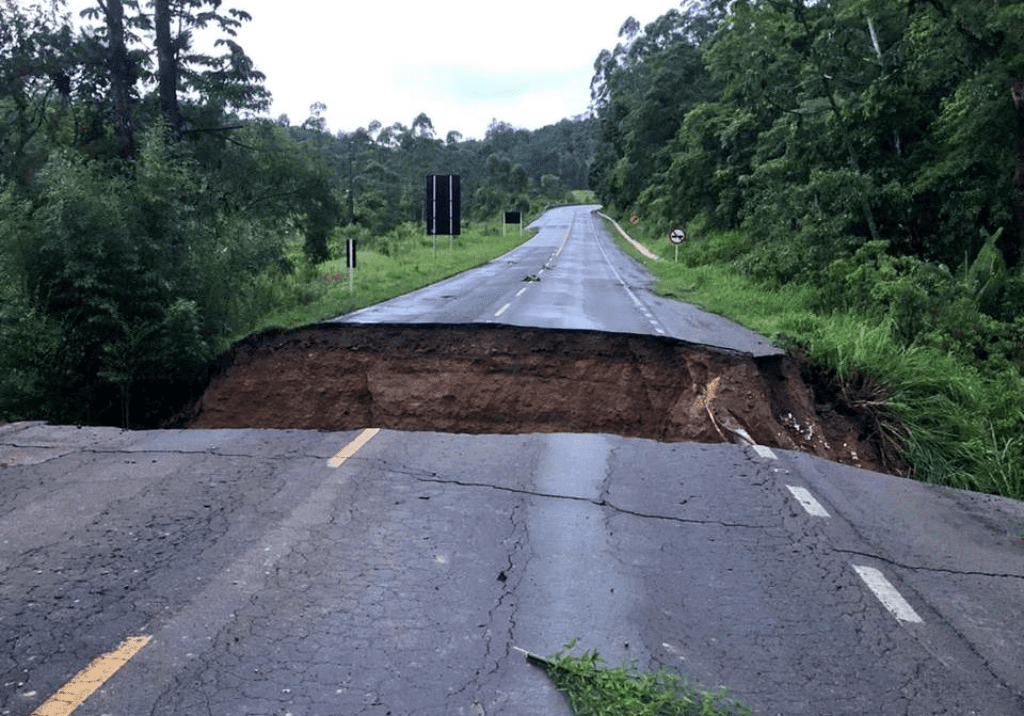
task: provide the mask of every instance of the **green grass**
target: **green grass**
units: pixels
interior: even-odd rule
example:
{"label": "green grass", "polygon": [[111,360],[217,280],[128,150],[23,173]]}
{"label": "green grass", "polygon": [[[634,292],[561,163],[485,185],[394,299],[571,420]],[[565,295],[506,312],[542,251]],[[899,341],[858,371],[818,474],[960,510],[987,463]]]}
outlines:
{"label": "green grass", "polygon": [[656,260],[644,257],[605,220],[611,234],[626,253],[641,262],[656,278],[655,291],[660,295],[695,305],[709,312],[728,317],[750,329],[771,338],[785,333],[792,323],[813,319],[813,309],[818,294],[813,287],[790,285],[772,291],[759,286],[750,279],[714,259],[719,254],[729,255],[728,245],[733,238],[732,234],[717,236],[714,243],[690,237],[679,249],[679,260],[675,261],[675,250],[668,238],[639,227],[623,227],[629,235],[660,258]]}
{"label": "green grass", "polygon": [[591,190],[569,190],[566,195],[568,203],[581,204],[595,204],[599,203],[595,192]]}
{"label": "green grass", "polygon": [[749,707],[729,698],[724,689],[712,692],[703,691],[666,667],[654,672],[639,672],[633,662],[626,662],[615,668],[608,667],[595,650],[577,656],[567,653],[575,647],[575,639],[562,650],[547,658],[526,654],[530,662],[543,668],[558,689],[568,696],[572,713],[578,716],[727,716],[752,713]]}
{"label": "green grass", "polygon": [[1024,381],[1016,367],[967,362],[941,347],[900,341],[892,321],[883,321],[837,310],[823,312],[816,287],[792,283],[778,288],[764,287],[735,269],[735,260],[750,249],[749,239],[738,232],[691,236],[680,248],[678,262],[669,240],[642,226],[626,228],[628,233],[662,258],[657,261],[644,258],[609,225],[621,248],[646,266],[656,278],[655,291],[728,318],[771,339],[777,346],[806,354],[812,363],[831,371],[848,395],[851,407],[879,415],[879,430],[894,467],[902,466],[902,474],[932,483],[1024,500],[1024,440],[1018,434],[1024,411]]}
{"label": "green grass", "polygon": [[359,242],[351,292],[345,256],[314,266],[309,266],[296,254],[297,269],[291,274],[270,273],[262,277],[253,291],[253,304],[247,311],[255,316],[233,340],[268,328],[288,328],[305,325],[341,315],[409,292],[480,265],[518,246],[533,236],[536,231],[509,231],[503,237],[501,225],[476,223],[464,228],[459,237],[428,237],[408,225],[388,235]]}

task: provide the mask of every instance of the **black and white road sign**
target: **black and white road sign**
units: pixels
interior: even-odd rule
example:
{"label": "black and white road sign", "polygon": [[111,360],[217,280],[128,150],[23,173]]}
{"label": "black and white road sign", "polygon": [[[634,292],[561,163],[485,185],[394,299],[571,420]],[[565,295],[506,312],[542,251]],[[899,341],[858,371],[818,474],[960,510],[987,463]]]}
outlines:
{"label": "black and white road sign", "polygon": [[671,243],[676,244],[681,244],[685,241],[686,237],[685,233],[682,229],[678,228],[673,228],[670,234],[670,239]]}

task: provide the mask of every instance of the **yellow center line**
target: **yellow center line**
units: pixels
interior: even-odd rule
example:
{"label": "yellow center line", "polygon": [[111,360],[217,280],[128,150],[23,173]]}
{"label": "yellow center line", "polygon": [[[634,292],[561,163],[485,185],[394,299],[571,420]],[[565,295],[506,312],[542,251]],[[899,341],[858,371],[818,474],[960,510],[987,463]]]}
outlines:
{"label": "yellow center line", "polygon": [[327,463],[329,467],[336,468],[340,467],[347,459],[351,457],[379,432],[381,428],[370,428],[365,430],[335,455],[329,459]]}
{"label": "yellow center line", "polygon": [[64,686],[33,712],[30,716],[68,716],[96,691],[150,641],[151,636],[128,637],[114,650],[96,658],[84,669],[79,672]]}

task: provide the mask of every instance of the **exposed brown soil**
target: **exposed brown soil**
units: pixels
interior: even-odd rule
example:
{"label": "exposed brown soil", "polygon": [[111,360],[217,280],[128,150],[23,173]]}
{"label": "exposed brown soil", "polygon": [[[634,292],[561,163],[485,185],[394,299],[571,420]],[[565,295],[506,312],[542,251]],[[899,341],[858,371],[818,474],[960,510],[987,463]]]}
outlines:
{"label": "exposed brown soil", "polygon": [[468,433],[601,432],[666,441],[741,442],[741,428],[759,445],[807,451],[829,460],[878,469],[878,455],[856,419],[815,405],[813,392],[802,381],[796,363],[785,356],[757,358],[662,337],[585,331],[531,329],[488,324],[454,325],[418,324],[386,325],[324,324],[287,331],[269,332],[248,338],[222,357],[220,368],[186,424],[195,428],[283,428],[341,430],[371,427]]}

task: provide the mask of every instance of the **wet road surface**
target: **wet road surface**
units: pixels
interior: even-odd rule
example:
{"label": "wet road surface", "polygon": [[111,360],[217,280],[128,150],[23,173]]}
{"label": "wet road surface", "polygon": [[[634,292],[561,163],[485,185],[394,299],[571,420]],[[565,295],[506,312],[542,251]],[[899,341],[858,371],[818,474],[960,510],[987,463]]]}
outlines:
{"label": "wet road surface", "polygon": [[[477,436],[381,430],[349,456],[336,457],[363,432],[219,430],[133,432],[24,424],[6,427],[0,435],[0,536],[0,631],[0,713],[25,716],[93,659],[131,636],[148,635],[152,640],[76,711],[81,714],[566,714],[563,698],[511,646],[548,654],[575,638],[613,663],[629,657],[645,668],[667,665],[711,688],[723,685],[763,714],[1019,714],[1022,628],[1015,616],[1024,583],[1018,528],[1024,513],[1019,503],[937,489],[781,451],[771,457],[741,446],[672,444],[602,435]],[[865,566],[877,569],[909,604],[920,621],[897,617],[856,571]],[[813,515],[791,489],[805,488],[828,517]]]}
{"label": "wet road surface", "polygon": [[[643,668],[670,667],[710,689],[723,686],[762,715],[964,714],[1015,716],[1024,712],[1024,506],[1017,502],[937,488],[822,461],[804,454],[727,444],[666,443],[601,434],[468,435],[422,431],[180,430],[137,432],[24,423],[0,427],[0,715],[231,715],[568,714],[563,697],[512,646],[547,655],[575,638],[613,664],[628,658]],[[542,216],[538,237],[506,257],[428,289],[340,318],[360,322],[491,322],[656,333],[745,352],[774,351],[763,339],[694,309],[653,297],[642,269],[615,249],[588,207],[559,209]],[[106,681],[96,680],[76,711],[47,700],[95,660],[135,636],[149,640]]]}
{"label": "wet road surface", "polygon": [[695,343],[725,348],[758,356],[780,353],[762,337],[723,318],[701,311],[690,305],[657,297],[651,292],[652,276],[637,262],[619,251],[596,212],[598,206],[574,206],[552,209],[531,225],[539,233],[527,243],[483,266],[403,296],[339,317],[336,321],[366,323],[466,323],[483,322],[547,328],[592,329],[616,332],[664,335]]}

